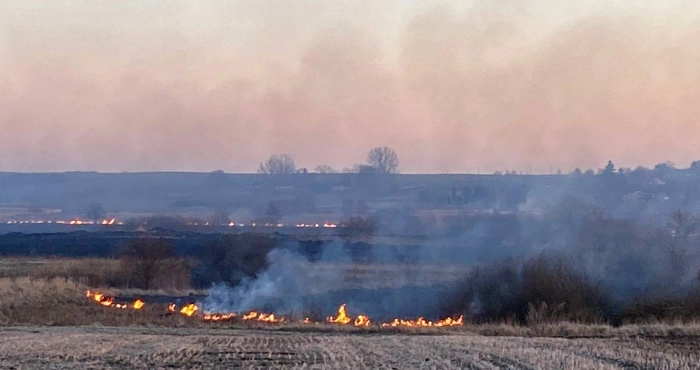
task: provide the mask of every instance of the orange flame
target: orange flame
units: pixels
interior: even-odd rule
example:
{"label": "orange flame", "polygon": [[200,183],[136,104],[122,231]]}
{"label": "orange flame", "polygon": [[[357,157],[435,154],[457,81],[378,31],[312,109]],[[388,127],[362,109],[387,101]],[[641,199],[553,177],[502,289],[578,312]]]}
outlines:
{"label": "orange flame", "polygon": [[282,322],[285,320],[282,318],[276,318],[274,314],[264,314],[264,313],[259,316],[258,321],[274,323]]}
{"label": "orange flame", "polygon": [[245,315],[241,318],[245,321],[254,321],[274,323],[284,322],[284,318],[278,318],[273,314],[259,313],[256,311],[252,311]]}
{"label": "orange flame", "polygon": [[347,314],[346,304],[342,304],[338,309],[338,313],[336,317],[329,316],[326,321],[330,323],[334,323],[344,325],[348,324],[352,322],[356,326],[371,326],[371,321],[368,316],[364,315],[360,315],[353,321],[352,317]]}
{"label": "orange flame", "polygon": [[107,307],[113,306],[115,305],[114,300],[112,297],[108,297],[103,294],[104,293],[97,292],[93,292],[88,290],[86,294],[86,298],[91,298],[96,302],[101,305]]}
{"label": "orange flame", "polygon": [[449,317],[443,320],[438,321],[435,326],[440,326],[438,327],[447,326],[462,326],[463,324],[463,315],[460,315],[457,319],[453,319]]}
{"label": "orange flame", "polygon": [[206,321],[223,321],[230,320],[236,317],[236,313],[228,313],[226,314],[206,314],[203,316],[203,320]]}
{"label": "orange flame", "polygon": [[416,320],[411,320],[395,319],[389,323],[382,323],[381,326],[384,327],[442,327],[463,326],[463,316],[460,316],[456,319],[454,319],[449,317],[445,319],[436,322],[428,321],[421,317]]}
{"label": "orange flame", "polygon": [[[442,327],[463,326],[464,322],[463,315],[456,318],[449,317],[435,322],[420,317],[415,320],[394,319],[390,322],[378,324],[382,327]],[[86,298],[90,299],[99,304],[106,307],[113,307],[119,309],[125,309],[130,307],[136,310],[140,310],[145,306],[145,302],[141,298],[137,299],[130,304],[124,303],[116,303],[114,297],[107,296],[100,292],[87,290],[86,293]],[[368,316],[364,315],[359,315],[354,319],[348,315],[346,303],[339,306],[336,317],[330,316],[325,320],[329,323],[339,324],[344,325],[351,324],[357,327],[370,327],[372,322]],[[285,318],[276,316],[272,314],[261,313],[256,311],[252,311],[242,316],[242,320],[247,321],[253,321],[273,323],[281,323],[285,322]],[[239,316],[235,313],[215,313],[202,315],[203,320],[213,322],[230,320]],[[199,308],[196,304],[191,303],[182,307],[179,312],[186,316],[190,317],[195,315]],[[173,303],[169,303],[167,310],[170,312],[177,312],[177,306]],[[313,323],[309,317],[303,318],[303,323],[308,324]]]}
{"label": "orange flame", "polygon": [[140,310],[145,304],[145,302],[144,301],[140,299],[136,299],[132,304],[132,308],[136,310]]}
{"label": "orange flame", "polygon": [[251,312],[243,316],[243,320],[250,320],[255,319],[258,317],[258,313],[255,311],[251,311]]}
{"label": "orange flame", "polygon": [[371,325],[371,321],[368,316],[362,315],[357,315],[359,316],[355,319],[354,324],[357,327],[365,326],[369,326]]}
{"label": "orange flame", "polygon": [[187,305],[186,305],[181,308],[180,313],[181,313],[189,317],[193,316],[197,311],[199,309],[196,305],[196,304],[191,303]]}
{"label": "orange flame", "polygon": [[91,299],[97,303],[103,306],[107,307],[111,307],[119,309],[125,309],[131,307],[137,310],[141,309],[145,304],[144,300],[138,299],[136,300],[130,305],[126,303],[116,303],[114,297],[107,296],[100,292],[95,292],[88,290],[86,293],[86,297]]}
{"label": "orange flame", "polygon": [[347,315],[346,308],[346,304],[342,304],[338,309],[338,312],[337,317],[333,318],[335,317],[330,316],[327,318],[327,322],[332,323],[336,323],[344,325],[349,323],[351,322],[351,318]]}

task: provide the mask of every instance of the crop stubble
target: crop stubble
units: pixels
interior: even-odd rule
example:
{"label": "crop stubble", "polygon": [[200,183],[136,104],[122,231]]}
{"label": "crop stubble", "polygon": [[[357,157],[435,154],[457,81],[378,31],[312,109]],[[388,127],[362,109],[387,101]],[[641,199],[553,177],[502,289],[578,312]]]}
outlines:
{"label": "crop stubble", "polygon": [[487,337],[472,335],[441,335],[431,336],[330,333],[277,332],[248,330],[126,327],[119,328],[99,327],[0,328],[0,369],[69,369],[186,368],[191,369],[274,368],[325,369],[567,369],[576,368],[599,369],[691,369],[700,366],[700,346],[697,339],[669,338],[582,338],[576,339],[546,338]]}

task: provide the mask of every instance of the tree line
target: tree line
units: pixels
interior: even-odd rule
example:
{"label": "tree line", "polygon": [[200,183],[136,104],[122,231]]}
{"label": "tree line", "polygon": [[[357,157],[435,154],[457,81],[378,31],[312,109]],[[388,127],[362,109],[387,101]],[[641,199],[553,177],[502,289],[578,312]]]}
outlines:
{"label": "tree line", "polygon": [[[366,160],[364,164],[356,164],[349,168],[345,168],[342,172],[351,173],[380,174],[393,174],[398,173],[399,163],[399,157],[395,150],[384,145],[383,147],[375,147],[368,152]],[[259,165],[258,172],[263,174],[278,175],[301,173],[306,173],[309,171],[304,168],[298,168],[295,161],[291,155],[287,154],[273,154],[264,162]],[[315,173],[337,173],[338,171],[327,165],[320,165],[315,168]]]}

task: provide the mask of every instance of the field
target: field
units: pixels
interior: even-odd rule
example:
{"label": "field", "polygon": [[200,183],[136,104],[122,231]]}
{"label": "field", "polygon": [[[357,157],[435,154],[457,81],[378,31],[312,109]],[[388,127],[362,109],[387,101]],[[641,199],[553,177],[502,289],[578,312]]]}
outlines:
{"label": "field", "polygon": [[[148,304],[140,311],[103,307],[86,298],[85,289],[104,288],[108,294],[138,294],[166,297],[200,292],[189,290],[155,290],[143,291],[108,286],[120,272],[114,260],[86,259],[4,259],[0,263],[0,369],[141,369],[182,368],[193,369],[272,368],[329,369],[691,369],[700,367],[700,324],[691,322],[660,322],[614,327],[606,324],[586,325],[567,322],[543,322],[531,325],[516,325],[512,323],[472,324],[449,328],[384,328],[377,325],[359,328],[321,323],[304,325],[298,318],[287,324],[252,323],[239,321],[223,322],[204,322],[201,318],[166,312],[166,304]],[[376,278],[389,271],[359,268],[353,271],[360,276]],[[320,265],[321,271],[332,270],[333,266]]]}
{"label": "field", "polygon": [[78,368],[84,369],[177,368],[199,369],[264,368],[339,369],[635,369],[696,369],[700,361],[700,345],[697,340],[678,338],[651,339],[589,338],[571,339],[549,338],[489,337],[464,334],[435,336],[392,334],[388,335],[258,331],[242,330],[88,327],[38,328],[17,327],[0,329],[0,369],[55,369]]}

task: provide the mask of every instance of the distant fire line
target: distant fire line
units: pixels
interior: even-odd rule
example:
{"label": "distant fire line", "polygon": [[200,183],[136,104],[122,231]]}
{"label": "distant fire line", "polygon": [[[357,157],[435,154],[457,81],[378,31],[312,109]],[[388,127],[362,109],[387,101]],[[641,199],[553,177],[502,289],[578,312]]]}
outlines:
{"label": "distant fire line", "polygon": [[[126,223],[122,221],[118,221],[114,218],[100,220],[102,221],[86,220],[77,218],[70,220],[9,220],[1,222],[10,225],[35,225],[52,224],[76,226],[89,225],[97,225],[108,226],[115,225],[122,226]],[[232,221],[227,224],[215,225],[208,222],[190,222],[186,224],[189,226],[210,226],[249,227],[282,228],[286,227],[307,228],[336,228],[341,227],[336,223],[332,222],[316,223],[299,223],[291,225],[280,223],[237,223]]]}
{"label": "distant fire line", "polygon": [[35,225],[39,224],[45,224],[74,225],[104,225],[102,226],[120,225],[118,226],[124,225],[124,222],[118,221],[114,218],[108,219],[103,219],[102,221],[86,220],[82,220],[78,218],[71,220],[67,221],[63,220],[19,220],[21,221],[12,220],[4,221],[4,223],[9,225],[20,224],[31,224]]}

